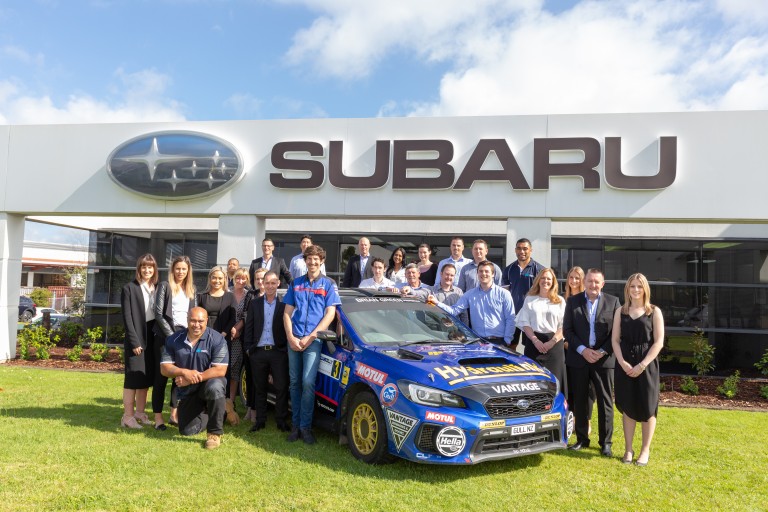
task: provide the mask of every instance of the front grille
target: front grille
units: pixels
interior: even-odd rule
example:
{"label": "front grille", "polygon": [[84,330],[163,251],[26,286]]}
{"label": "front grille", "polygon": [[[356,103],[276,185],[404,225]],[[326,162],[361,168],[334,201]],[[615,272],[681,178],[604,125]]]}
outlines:
{"label": "front grille", "polygon": [[[513,418],[534,415],[549,412],[552,408],[554,401],[555,395],[550,393],[535,393],[537,394],[520,395],[505,397],[496,397],[488,399],[484,405],[485,408],[490,417],[495,419],[508,418]],[[520,406],[526,404],[520,401],[527,401],[528,406],[524,408]]]}
{"label": "front grille", "polygon": [[437,425],[424,423],[421,426],[416,438],[416,442],[415,443],[417,447],[421,452],[430,453],[438,453],[435,442],[435,439],[441,426]]}
{"label": "front grille", "polygon": [[541,444],[549,444],[559,441],[560,433],[558,428],[550,430],[501,438],[480,439],[472,453],[479,454],[489,454],[534,447]]}

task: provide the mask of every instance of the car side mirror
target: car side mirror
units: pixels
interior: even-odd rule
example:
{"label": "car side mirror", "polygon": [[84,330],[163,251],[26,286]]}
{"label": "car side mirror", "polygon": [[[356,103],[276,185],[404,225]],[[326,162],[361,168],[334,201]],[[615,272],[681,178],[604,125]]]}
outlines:
{"label": "car side mirror", "polygon": [[328,348],[329,354],[334,354],[336,350],[335,344],[338,340],[338,335],[333,331],[327,330],[317,332],[317,338],[325,342]]}

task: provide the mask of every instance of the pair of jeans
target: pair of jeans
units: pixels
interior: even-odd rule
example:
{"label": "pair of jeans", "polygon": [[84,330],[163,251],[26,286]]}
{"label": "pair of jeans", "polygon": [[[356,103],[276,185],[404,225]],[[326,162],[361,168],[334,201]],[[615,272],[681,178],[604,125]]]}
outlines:
{"label": "pair of jeans", "polygon": [[302,430],[311,429],[314,409],[316,377],[318,369],[322,344],[320,340],[315,340],[303,351],[298,352],[289,347],[288,351],[289,365],[290,393],[292,412],[292,425]]}

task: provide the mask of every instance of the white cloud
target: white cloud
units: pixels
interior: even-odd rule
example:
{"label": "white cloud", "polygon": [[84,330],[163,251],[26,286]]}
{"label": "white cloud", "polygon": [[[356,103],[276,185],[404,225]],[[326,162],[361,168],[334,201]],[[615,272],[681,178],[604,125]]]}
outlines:
{"label": "white cloud", "polygon": [[247,117],[259,117],[262,106],[264,102],[258,98],[248,93],[234,93],[224,101],[224,105],[232,110],[240,116]]}
{"label": "white cloud", "polygon": [[745,0],[684,0],[584,1],[554,15],[542,1],[512,2],[489,0],[484,2],[392,0],[385,2],[306,0],[298,2],[320,13],[311,26],[297,33],[287,56],[294,66],[311,64],[315,72],[350,81],[368,77],[385,58],[398,51],[426,62],[440,62],[451,66],[440,81],[439,99],[415,105],[413,98],[381,105],[378,115],[469,115],[657,111],[766,108],[765,89],[768,73],[768,3]]}
{"label": "white cloud", "polygon": [[41,66],[45,63],[44,55],[42,53],[32,54],[20,47],[12,45],[4,45],[0,50],[0,55],[17,61],[23,64]]}
{"label": "white cloud", "polygon": [[95,98],[91,95],[80,92],[70,94],[66,100],[57,102],[48,94],[39,94],[27,89],[16,81],[0,81],[0,121],[4,124],[56,124],[77,123],[171,121],[184,121],[183,105],[176,101],[165,97],[165,93],[170,83],[169,77],[150,69],[131,73],[118,68],[114,75],[118,82],[111,85],[110,89],[114,98],[107,100]]}

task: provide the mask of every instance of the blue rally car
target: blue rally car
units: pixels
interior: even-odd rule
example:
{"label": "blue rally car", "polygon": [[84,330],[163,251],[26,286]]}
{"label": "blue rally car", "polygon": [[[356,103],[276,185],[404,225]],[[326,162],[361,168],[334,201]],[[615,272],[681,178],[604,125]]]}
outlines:
{"label": "blue rally car", "polygon": [[316,421],[331,425],[357,458],[369,463],[384,463],[400,457],[417,462],[441,464],[472,464],[565,448],[573,427],[573,420],[557,380],[553,375],[529,359],[485,341],[457,320],[435,306],[413,299],[362,290],[341,290],[342,303],[331,331],[322,331],[320,338],[324,340],[316,391]]}

